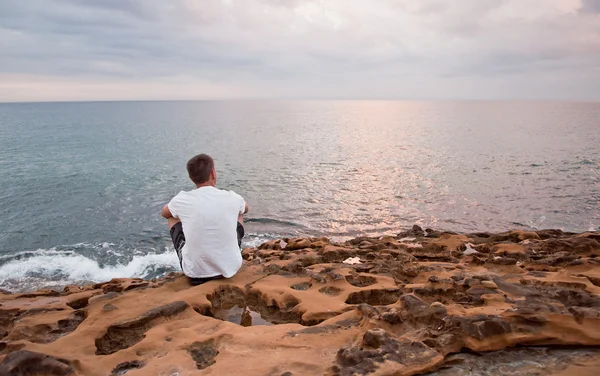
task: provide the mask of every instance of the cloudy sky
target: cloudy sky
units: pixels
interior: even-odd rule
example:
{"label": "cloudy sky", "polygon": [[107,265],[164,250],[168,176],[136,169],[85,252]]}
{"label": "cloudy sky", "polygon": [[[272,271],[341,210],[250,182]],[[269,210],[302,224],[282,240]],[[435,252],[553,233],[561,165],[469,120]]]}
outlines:
{"label": "cloudy sky", "polygon": [[168,0],[0,0],[0,101],[268,98],[446,99],[547,99],[600,100],[600,0]]}

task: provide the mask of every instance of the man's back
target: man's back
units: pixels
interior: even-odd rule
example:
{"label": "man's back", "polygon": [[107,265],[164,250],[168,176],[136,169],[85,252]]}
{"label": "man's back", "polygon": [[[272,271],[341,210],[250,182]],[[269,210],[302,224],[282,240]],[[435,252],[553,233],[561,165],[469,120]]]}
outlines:
{"label": "man's back", "polygon": [[185,238],[185,243],[182,249],[182,269],[187,276],[194,278],[207,278],[221,275],[228,278],[234,275],[239,269],[242,263],[242,259],[238,243],[236,230],[238,215],[244,213],[245,207],[245,201],[241,196],[231,191],[221,190],[211,186],[204,186],[189,192],[182,191],[169,202],[168,207],[173,217],[180,218]]}

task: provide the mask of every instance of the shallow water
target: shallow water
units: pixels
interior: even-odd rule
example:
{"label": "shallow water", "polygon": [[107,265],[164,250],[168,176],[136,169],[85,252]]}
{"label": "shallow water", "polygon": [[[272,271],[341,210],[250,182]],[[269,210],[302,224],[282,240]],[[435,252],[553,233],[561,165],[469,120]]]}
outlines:
{"label": "shallow water", "polygon": [[264,319],[259,313],[252,310],[247,307],[235,306],[231,307],[221,307],[217,309],[213,313],[214,317],[222,320],[231,322],[245,327],[252,326],[270,326],[274,324]]}
{"label": "shallow water", "polygon": [[155,277],[179,268],[159,208],[180,190],[192,188],[184,170],[187,159],[198,152],[210,153],[216,160],[219,186],[242,194],[250,204],[244,246],[253,246],[276,236],[325,235],[340,239],[365,234],[393,234],[413,224],[457,231],[503,231],[509,228],[560,228],[576,232],[600,227],[600,103],[323,101],[319,102],[122,102],[19,104],[0,104],[0,287],[19,290],[86,280],[99,281],[117,277]]}

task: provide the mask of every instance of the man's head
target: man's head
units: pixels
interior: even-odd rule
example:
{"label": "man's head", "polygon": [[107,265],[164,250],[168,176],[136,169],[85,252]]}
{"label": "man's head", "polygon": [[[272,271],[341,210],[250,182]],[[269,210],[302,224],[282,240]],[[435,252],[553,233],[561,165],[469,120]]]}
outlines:
{"label": "man's head", "polygon": [[204,154],[198,154],[190,159],[187,163],[187,170],[190,178],[197,186],[204,185],[216,185],[216,172],[214,166],[214,162],[212,158],[208,155]]}

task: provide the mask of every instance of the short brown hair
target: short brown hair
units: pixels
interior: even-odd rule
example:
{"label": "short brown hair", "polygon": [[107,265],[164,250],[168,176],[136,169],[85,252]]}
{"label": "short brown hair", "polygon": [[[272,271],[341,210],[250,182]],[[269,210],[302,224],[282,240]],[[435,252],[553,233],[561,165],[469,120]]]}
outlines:
{"label": "short brown hair", "polygon": [[187,169],[190,179],[196,184],[201,184],[206,182],[210,179],[211,173],[214,168],[214,162],[212,158],[208,155],[204,154],[198,154],[190,159],[187,163]]}

